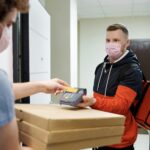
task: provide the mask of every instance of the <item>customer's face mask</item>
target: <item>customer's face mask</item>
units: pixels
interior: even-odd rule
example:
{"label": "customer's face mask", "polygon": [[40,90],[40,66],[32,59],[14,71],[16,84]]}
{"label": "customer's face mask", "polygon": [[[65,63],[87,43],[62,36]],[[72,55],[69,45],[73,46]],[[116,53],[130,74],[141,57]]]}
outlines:
{"label": "customer's face mask", "polygon": [[10,29],[8,27],[4,27],[2,30],[1,36],[0,39],[0,53],[4,51],[8,46],[10,42]]}
{"label": "customer's face mask", "polygon": [[121,44],[119,43],[112,42],[110,43],[106,43],[106,52],[110,59],[113,60],[117,60],[122,54],[121,48]]}

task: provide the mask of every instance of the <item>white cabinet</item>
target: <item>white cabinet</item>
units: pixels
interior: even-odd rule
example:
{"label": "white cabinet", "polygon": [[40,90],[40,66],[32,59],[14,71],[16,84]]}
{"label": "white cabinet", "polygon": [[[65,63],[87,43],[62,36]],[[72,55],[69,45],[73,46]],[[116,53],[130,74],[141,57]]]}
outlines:
{"label": "white cabinet", "polygon": [[30,73],[32,73],[30,74],[39,72],[42,73],[49,72],[50,68],[50,49],[49,45],[50,39],[46,39],[41,36],[39,36],[39,34],[31,29],[30,30]]}
{"label": "white cabinet", "polygon": [[[51,63],[50,57],[51,53],[50,52],[50,17],[46,10],[45,9],[38,0],[31,0],[30,3],[29,23],[29,36],[30,54],[29,52],[30,58],[30,81],[41,80],[49,80],[51,76],[50,73],[51,73],[50,68],[50,61]],[[50,95],[39,93],[41,94],[37,94],[30,97],[30,103],[42,104],[46,104],[50,103]]]}

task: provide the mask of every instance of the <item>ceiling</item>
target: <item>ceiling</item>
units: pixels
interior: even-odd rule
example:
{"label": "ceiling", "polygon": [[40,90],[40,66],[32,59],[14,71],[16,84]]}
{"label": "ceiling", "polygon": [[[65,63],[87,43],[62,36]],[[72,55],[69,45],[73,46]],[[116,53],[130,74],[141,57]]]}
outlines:
{"label": "ceiling", "polygon": [[78,8],[78,18],[80,19],[87,18],[91,18],[108,17],[113,17],[130,16],[150,16],[150,0],[77,0]]}

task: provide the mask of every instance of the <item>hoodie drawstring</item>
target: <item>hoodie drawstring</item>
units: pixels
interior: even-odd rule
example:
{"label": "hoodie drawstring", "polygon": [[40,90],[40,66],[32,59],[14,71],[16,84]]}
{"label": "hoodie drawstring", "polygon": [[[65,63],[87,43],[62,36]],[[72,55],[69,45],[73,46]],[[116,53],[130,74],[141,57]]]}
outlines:
{"label": "hoodie drawstring", "polygon": [[97,91],[98,91],[101,79],[103,71],[106,65],[106,62],[104,62],[101,73],[99,79],[97,87]]}
{"label": "hoodie drawstring", "polygon": [[106,84],[104,96],[106,96],[107,91],[108,83],[110,76],[110,75],[113,65],[111,65],[108,75]]}
{"label": "hoodie drawstring", "polygon": [[[112,70],[113,64],[112,64],[109,71],[106,84],[105,89],[104,96],[106,96],[108,84],[110,76]],[[103,65],[101,73],[99,79],[97,87],[97,91],[98,91],[100,83],[104,69],[106,65],[106,61]]]}

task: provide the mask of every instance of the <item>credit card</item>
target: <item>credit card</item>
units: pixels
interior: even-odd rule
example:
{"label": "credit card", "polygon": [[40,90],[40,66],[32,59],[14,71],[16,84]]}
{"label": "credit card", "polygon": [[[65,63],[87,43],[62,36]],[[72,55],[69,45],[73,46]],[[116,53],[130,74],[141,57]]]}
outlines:
{"label": "credit card", "polygon": [[64,91],[72,93],[75,93],[79,90],[76,88],[70,87],[66,87]]}

